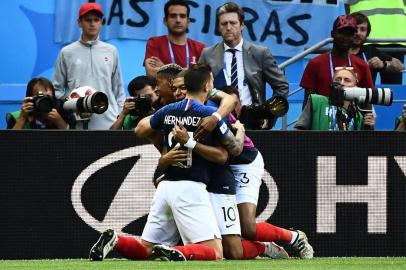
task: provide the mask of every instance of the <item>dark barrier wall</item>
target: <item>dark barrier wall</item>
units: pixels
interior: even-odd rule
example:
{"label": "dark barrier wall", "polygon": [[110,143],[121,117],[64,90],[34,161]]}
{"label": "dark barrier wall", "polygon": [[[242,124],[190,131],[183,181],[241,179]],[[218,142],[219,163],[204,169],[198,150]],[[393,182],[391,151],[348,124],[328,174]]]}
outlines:
{"label": "dark barrier wall", "polygon": [[[1,218],[0,243],[0,259],[23,258],[86,258],[91,245],[97,240],[99,232],[111,227],[129,233],[140,235],[154,190],[152,183],[159,153],[150,145],[135,139],[131,132],[85,131],[0,131],[0,140],[2,161],[0,167],[0,214]],[[262,132],[249,133],[264,156],[266,168],[261,189],[258,220],[266,220],[283,227],[300,229],[306,232],[318,256],[404,256],[405,245],[406,165],[406,134],[389,132],[329,133],[295,132]]]}

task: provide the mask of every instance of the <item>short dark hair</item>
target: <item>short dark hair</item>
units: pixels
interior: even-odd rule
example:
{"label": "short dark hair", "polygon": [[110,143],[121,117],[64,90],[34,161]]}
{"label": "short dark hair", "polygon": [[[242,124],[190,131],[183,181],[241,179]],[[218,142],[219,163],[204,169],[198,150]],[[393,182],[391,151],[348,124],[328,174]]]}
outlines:
{"label": "short dark hair", "polygon": [[187,92],[194,93],[199,93],[204,87],[204,85],[208,82],[210,78],[211,70],[210,66],[206,64],[194,64],[185,72],[184,79],[184,83],[187,90]]}
{"label": "short dark hair", "polygon": [[170,0],[165,4],[164,9],[165,18],[168,18],[169,12],[169,7],[177,5],[186,7],[187,11],[187,17],[189,17],[190,13],[190,8],[186,2],[187,1],[181,0]]}
{"label": "short dark hair", "polygon": [[224,14],[227,13],[237,13],[240,23],[242,24],[244,21],[245,16],[244,13],[243,9],[237,4],[232,2],[228,2],[217,8],[216,12],[216,16],[218,23],[219,21],[219,17]]}
{"label": "short dark hair", "polygon": [[240,97],[239,92],[237,88],[233,86],[229,85],[226,85],[221,87],[218,89],[230,95],[233,94],[235,94],[239,99]]}
{"label": "short dark hair", "polygon": [[131,96],[135,96],[137,91],[141,90],[142,89],[146,86],[148,85],[152,87],[152,89],[155,89],[156,85],[156,81],[154,77],[153,77],[142,75],[143,76],[138,76],[131,80],[129,84],[128,85],[128,89],[127,87],[128,92]]}
{"label": "short dark hair", "polygon": [[157,79],[173,79],[183,70],[182,67],[177,64],[167,64],[160,67],[157,72]]}
{"label": "short dark hair", "polygon": [[30,80],[27,85],[26,92],[25,96],[28,97],[33,96],[33,90],[36,84],[40,83],[39,84],[46,88],[50,88],[52,91],[54,97],[55,95],[55,89],[51,81],[44,77],[35,77]]}
{"label": "short dark hair", "polygon": [[353,12],[355,13],[351,13],[350,16],[354,17],[356,21],[357,25],[362,24],[362,23],[367,22],[367,35],[368,37],[371,31],[371,25],[369,20],[368,17],[360,12]]}

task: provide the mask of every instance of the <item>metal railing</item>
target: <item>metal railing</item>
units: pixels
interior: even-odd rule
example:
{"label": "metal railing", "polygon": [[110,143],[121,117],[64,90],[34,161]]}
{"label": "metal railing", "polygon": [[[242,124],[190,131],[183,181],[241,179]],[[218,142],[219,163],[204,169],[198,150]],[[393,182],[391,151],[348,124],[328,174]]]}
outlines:
{"label": "metal railing", "polygon": [[[278,65],[278,67],[284,71],[286,67],[300,60],[308,55],[316,52],[325,46],[333,42],[333,38],[330,37],[323,40],[289,59]],[[406,42],[406,38],[384,39],[386,38],[368,38],[365,42],[372,43],[378,43],[382,42],[395,43]],[[282,118],[282,125],[281,130],[287,130],[287,127],[295,123],[297,119],[288,124],[287,119],[287,113]],[[289,97],[299,92],[303,91],[303,87],[300,87],[289,93],[288,96]],[[395,100],[392,102],[403,102],[403,100]],[[406,72],[404,69],[402,72]]]}

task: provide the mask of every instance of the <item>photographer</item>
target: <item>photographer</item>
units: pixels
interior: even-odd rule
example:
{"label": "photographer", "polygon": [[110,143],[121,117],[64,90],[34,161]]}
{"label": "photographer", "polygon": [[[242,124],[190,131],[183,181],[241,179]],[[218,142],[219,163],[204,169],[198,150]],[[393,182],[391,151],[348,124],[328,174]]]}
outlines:
{"label": "photographer", "polygon": [[55,90],[51,82],[48,79],[41,77],[30,79],[27,85],[26,95],[22,104],[21,109],[22,110],[11,113],[7,113],[6,117],[7,125],[7,129],[65,129],[74,128],[75,122],[73,115],[65,112],[62,109],[61,103],[55,97]]}
{"label": "photographer", "polygon": [[296,130],[372,130],[374,130],[375,120],[374,114],[370,111],[363,111],[364,115],[354,102],[341,99],[342,95],[341,91],[344,91],[342,87],[353,87],[357,86],[357,75],[351,67],[336,67],[333,78],[333,82],[338,83],[338,87],[332,87],[328,98],[324,96],[315,94],[309,95],[308,101],[295,126]]}
{"label": "photographer", "polygon": [[395,130],[398,131],[405,131],[406,129],[406,104],[403,105],[402,114],[398,117],[396,118],[395,123]]}
{"label": "photographer", "polygon": [[153,77],[143,76],[138,76],[131,81],[128,86],[128,91],[130,95],[125,101],[123,108],[119,115],[117,119],[110,128],[110,130],[130,130],[137,126],[138,122],[144,117],[148,115],[153,114],[154,110],[152,107],[154,106],[158,99],[158,97],[155,91],[156,85],[156,81]]}

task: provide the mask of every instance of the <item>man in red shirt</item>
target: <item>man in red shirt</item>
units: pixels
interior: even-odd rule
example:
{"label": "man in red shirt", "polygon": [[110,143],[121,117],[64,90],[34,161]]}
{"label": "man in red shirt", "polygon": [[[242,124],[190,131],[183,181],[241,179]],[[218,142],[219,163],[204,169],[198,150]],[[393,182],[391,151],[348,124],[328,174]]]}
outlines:
{"label": "man in red shirt", "polygon": [[374,85],[368,64],[361,59],[349,53],[357,28],[356,20],[351,16],[341,15],[334,22],[331,34],[333,38],[333,47],[331,51],[320,55],[310,60],[305,69],[300,84],[305,90],[303,105],[307,102],[308,94],[315,93],[329,97],[330,85],[336,67],[353,67],[354,70],[358,77],[358,86],[369,88],[374,87]]}
{"label": "man in red shirt", "polygon": [[196,64],[205,45],[193,39],[187,38],[187,29],[190,23],[189,15],[190,13],[190,9],[185,0],[170,0],[165,4],[164,9],[165,16],[163,20],[168,30],[168,35],[151,37],[147,42],[145,57],[144,63],[147,75],[155,77],[158,68],[165,64],[175,63],[186,69],[192,64]]}

